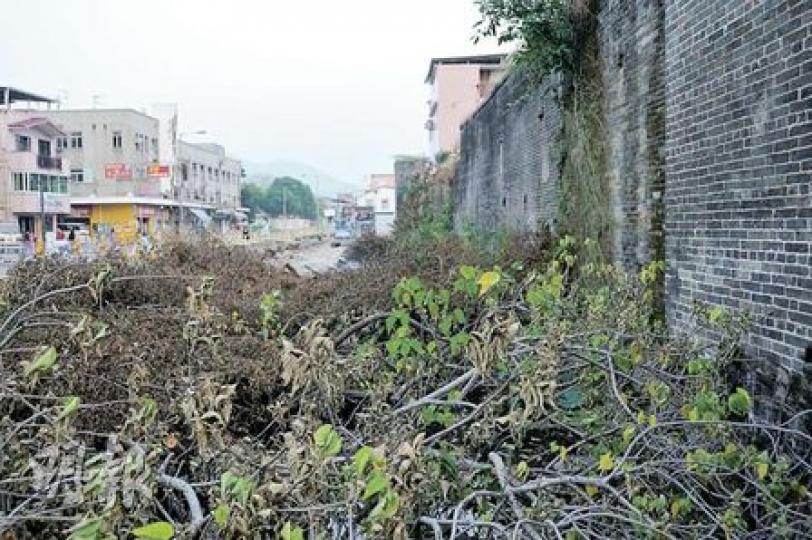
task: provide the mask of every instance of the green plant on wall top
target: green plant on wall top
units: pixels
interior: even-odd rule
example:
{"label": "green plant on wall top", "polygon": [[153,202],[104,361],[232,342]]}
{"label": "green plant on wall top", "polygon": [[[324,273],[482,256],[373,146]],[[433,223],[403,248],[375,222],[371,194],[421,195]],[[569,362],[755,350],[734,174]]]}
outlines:
{"label": "green plant on wall top", "polygon": [[515,57],[518,65],[524,68],[538,80],[550,73],[555,72],[572,73],[578,61],[578,41],[581,15],[588,13],[588,0],[476,0],[476,4],[480,12],[481,20],[475,25],[476,31],[475,41],[495,36],[500,44],[509,43],[518,44],[519,48]]}

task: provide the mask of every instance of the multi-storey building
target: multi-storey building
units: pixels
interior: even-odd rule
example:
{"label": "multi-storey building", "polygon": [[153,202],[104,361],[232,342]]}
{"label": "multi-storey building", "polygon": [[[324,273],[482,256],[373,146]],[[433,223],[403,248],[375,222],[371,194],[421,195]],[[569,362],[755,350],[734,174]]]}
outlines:
{"label": "multi-storey building", "polygon": [[178,174],[175,178],[173,193],[175,199],[184,203],[198,204],[212,209],[214,218],[220,227],[224,228],[233,220],[244,217],[240,207],[240,188],[242,169],[240,161],[226,155],[225,149],[221,145],[209,143],[191,143],[178,140],[176,160]]}
{"label": "multi-storey building", "polygon": [[230,224],[248,219],[241,205],[240,195],[242,174],[242,165],[240,161],[227,155],[224,147],[218,144],[208,143],[194,143],[183,140],[184,134],[178,132],[178,109],[175,103],[155,104],[152,109],[153,114],[160,120],[160,132],[159,143],[161,163],[171,164],[169,184],[172,198],[178,202],[182,221],[196,220],[204,222],[209,221],[213,218],[219,228],[224,231]]}
{"label": "multi-storey building", "polygon": [[[69,189],[69,163],[59,155],[59,144],[67,135],[45,116],[46,111],[31,110],[31,104],[55,104],[54,100],[8,87],[0,87],[0,221],[17,223],[21,232],[31,234],[37,238],[52,237],[55,233],[58,217],[70,214]],[[28,103],[26,110],[15,107],[22,103]]]}
{"label": "multi-storey building", "polygon": [[150,234],[171,225],[174,204],[160,177],[168,175],[168,170],[158,162],[158,120],[133,109],[87,109],[51,111],[44,113],[64,134],[56,140],[57,151],[71,162],[70,167],[72,218],[86,222],[94,234],[114,233],[117,239],[126,242],[134,239],[140,234]]}
{"label": "multi-storey building", "polygon": [[374,215],[374,229],[376,234],[382,236],[388,235],[392,232],[396,215],[396,196],[395,175],[391,174],[372,174],[370,177],[368,187],[362,199],[364,205],[373,209]]}
{"label": "multi-storey building", "polygon": [[488,96],[504,74],[507,55],[502,54],[475,56],[438,58],[432,59],[425,82],[430,86],[429,117],[425,124],[429,137],[429,151],[431,156],[436,158],[440,154],[456,151],[460,142],[460,129],[463,124]]}

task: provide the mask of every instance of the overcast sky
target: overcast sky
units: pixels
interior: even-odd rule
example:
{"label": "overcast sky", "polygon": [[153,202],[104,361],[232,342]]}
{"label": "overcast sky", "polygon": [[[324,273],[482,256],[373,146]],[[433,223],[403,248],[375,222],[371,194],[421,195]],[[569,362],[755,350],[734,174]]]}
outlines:
{"label": "overcast sky", "polygon": [[0,33],[0,83],[57,97],[66,92],[68,107],[90,107],[95,94],[100,107],[148,108],[152,103],[170,101],[179,103],[181,131],[208,130],[207,139],[222,143],[238,158],[262,162],[283,159],[301,160],[343,180],[359,183],[367,173],[391,171],[393,154],[425,152],[426,89],[423,83],[430,57],[495,52],[494,43],[472,45],[471,36],[477,13],[473,0],[28,0],[3,2],[3,17],[7,22]]}

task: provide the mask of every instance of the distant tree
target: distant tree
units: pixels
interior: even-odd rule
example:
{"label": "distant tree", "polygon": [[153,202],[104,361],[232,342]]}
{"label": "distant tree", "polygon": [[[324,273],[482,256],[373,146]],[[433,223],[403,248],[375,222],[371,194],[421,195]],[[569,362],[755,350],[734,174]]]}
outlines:
{"label": "distant tree", "polygon": [[254,212],[261,211],[266,213],[273,217],[277,217],[283,215],[308,219],[316,219],[318,213],[316,200],[309,186],[297,179],[288,177],[274,179],[271,185],[264,189],[256,184],[248,183],[243,186],[242,193],[243,204]]}
{"label": "distant tree", "polygon": [[253,214],[262,209],[262,202],[265,196],[265,190],[259,185],[252,183],[243,183],[241,190],[241,197],[242,205],[250,209]]}

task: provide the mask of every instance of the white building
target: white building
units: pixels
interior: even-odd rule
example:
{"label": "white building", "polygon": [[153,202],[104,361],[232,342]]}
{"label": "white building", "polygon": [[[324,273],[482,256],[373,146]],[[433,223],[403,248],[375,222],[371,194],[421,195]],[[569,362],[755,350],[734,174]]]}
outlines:
{"label": "white building", "polygon": [[72,109],[46,112],[47,117],[65,133],[57,141],[57,150],[70,161],[72,220],[86,222],[94,234],[114,233],[119,241],[131,241],[141,234],[151,234],[172,226],[174,203],[162,177],[168,175],[168,169],[159,163],[159,123],[157,119],[132,109]]}
{"label": "white building", "polygon": [[374,174],[370,176],[368,188],[362,198],[362,204],[373,208],[375,224],[375,234],[383,236],[390,235],[393,229],[396,215],[396,195],[395,176],[392,174]]}
{"label": "white building", "polygon": [[224,146],[211,143],[194,143],[183,140],[184,134],[178,132],[178,109],[175,103],[153,105],[152,112],[160,121],[159,154],[161,163],[171,164],[170,173],[171,197],[189,210],[188,215],[197,217],[202,220],[213,219],[223,231],[231,224],[246,219],[241,207],[240,194],[242,174],[242,166],[240,161],[227,155]]}

